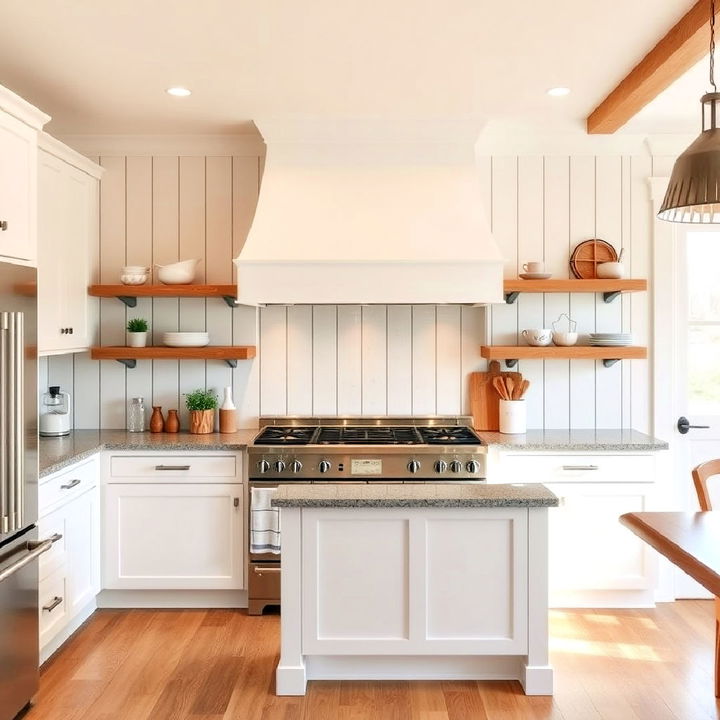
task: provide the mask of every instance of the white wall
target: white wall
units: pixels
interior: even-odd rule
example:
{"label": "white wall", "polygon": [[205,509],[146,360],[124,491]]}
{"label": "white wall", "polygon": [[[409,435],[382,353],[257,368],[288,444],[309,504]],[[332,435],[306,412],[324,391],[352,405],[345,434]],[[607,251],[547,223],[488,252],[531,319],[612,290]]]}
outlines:
{"label": "white wall", "polygon": [[[547,326],[563,311],[577,320],[582,334],[596,330],[630,330],[639,345],[648,341],[650,303],[645,292],[626,296],[607,305],[600,296],[581,294],[546,295],[526,293],[514,304],[485,310],[452,306],[313,306],[271,307],[258,312],[249,308],[228,309],[221,300],[140,299],[136,310],[127,310],[117,299],[100,300],[100,344],[122,344],[126,317],[149,317],[155,334],[172,329],[209,330],[214,344],[251,344],[258,340],[259,357],[232,370],[217,361],[140,361],[132,371],[113,361],[92,362],[86,354],[50,358],[41,362],[41,386],[60,384],[74,394],[75,428],[124,427],[128,399],[139,394],[166,408],[182,406],[182,393],[201,385],[219,389],[232,383],[244,426],[255,426],[258,414],[414,414],[467,412],[467,372],[485,367],[478,351],[487,329],[496,344],[515,344],[523,327]],[[254,209],[261,161],[257,156],[157,156],[116,154],[99,158],[106,170],[101,195],[100,281],[115,282],[120,265],[170,261],[203,256],[207,282],[232,282],[232,259],[241,247]],[[507,258],[506,277],[514,277],[526,260],[543,259],[555,277],[568,277],[568,257],[576,242],[598,236],[623,249],[631,277],[647,277],[650,270],[650,209],[647,179],[653,172],[649,155],[483,157],[480,162],[484,201],[499,243]],[[649,381],[646,361],[626,361],[609,368],[590,360],[522,360],[520,369],[532,382],[528,405],[530,427],[622,427],[649,428]]]}

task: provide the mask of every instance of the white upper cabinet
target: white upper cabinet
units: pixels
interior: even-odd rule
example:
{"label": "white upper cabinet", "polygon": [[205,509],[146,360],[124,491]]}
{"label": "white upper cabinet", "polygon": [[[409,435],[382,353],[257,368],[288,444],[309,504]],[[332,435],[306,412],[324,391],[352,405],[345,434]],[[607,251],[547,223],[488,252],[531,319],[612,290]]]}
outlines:
{"label": "white upper cabinet", "polygon": [[100,167],[48,136],[42,135],[40,139],[38,209],[39,226],[38,297],[38,341],[40,354],[55,354],[85,350],[90,345],[88,317],[87,288],[90,277],[90,256],[98,241],[98,180],[102,171]]}
{"label": "white upper cabinet", "polygon": [[0,88],[0,258],[29,263],[35,262],[37,257],[37,133],[50,118],[4,87]]}

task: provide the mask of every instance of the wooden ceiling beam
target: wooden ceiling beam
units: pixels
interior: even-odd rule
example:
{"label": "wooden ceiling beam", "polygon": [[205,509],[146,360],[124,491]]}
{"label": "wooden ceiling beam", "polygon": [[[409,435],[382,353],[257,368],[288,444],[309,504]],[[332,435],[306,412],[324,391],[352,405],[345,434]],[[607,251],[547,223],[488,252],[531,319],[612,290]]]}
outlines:
{"label": "wooden ceiling beam", "polygon": [[631,71],[586,119],[587,134],[612,134],[637,114],[640,110],[704,57],[709,52],[709,19],[710,13],[708,0],[699,0],[683,17]]}

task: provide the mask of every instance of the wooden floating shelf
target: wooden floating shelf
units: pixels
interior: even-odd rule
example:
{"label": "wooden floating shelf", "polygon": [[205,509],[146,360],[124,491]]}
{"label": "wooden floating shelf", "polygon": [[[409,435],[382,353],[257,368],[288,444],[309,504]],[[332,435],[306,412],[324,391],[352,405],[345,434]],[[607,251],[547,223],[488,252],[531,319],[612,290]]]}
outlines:
{"label": "wooden floating shelf", "polygon": [[505,279],[504,284],[505,299],[507,303],[514,303],[519,293],[524,292],[549,293],[559,293],[582,292],[603,293],[604,302],[610,302],[623,292],[639,292],[647,290],[648,283],[646,279],[562,279],[526,280],[521,279]]}
{"label": "wooden floating shelf", "polygon": [[236,298],[237,286],[224,284],[209,285],[205,284],[169,285],[165,284],[127,285],[120,284],[110,285],[102,285],[98,284],[89,286],[88,295],[95,297],[114,297],[120,300],[129,307],[135,307],[137,303],[137,297],[170,297],[193,298],[207,298],[218,297],[223,299],[231,307],[237,307]]}
{"label": "wooden floating shelf", "polygon": [[256,357],[256,346],[221,346],[187,347],[178,348],[174,347],[156,346],[135,348],[123,346],[109,346],[101,347],[97,346],[91,348],[91,358],[99,360],[109,359],[118,361],[130,368],[135,368],[137,359],[173,359],[184,360],[189,359],[212,360],[223,360],[231,367],[237,367],[237,360],[247,360]]}
{"label": "wooden floating shelf", "polygon": [[571,347],[549,346],[540,347],[534,346],[481,346],[481,356],[490,360],[505,360],[508,367],[513,367],[519,359],[601,359],[606,367],[610,367],[618,361],[624,359],[647,359],[647,348],[638,346],[580,346],[576,345]]}

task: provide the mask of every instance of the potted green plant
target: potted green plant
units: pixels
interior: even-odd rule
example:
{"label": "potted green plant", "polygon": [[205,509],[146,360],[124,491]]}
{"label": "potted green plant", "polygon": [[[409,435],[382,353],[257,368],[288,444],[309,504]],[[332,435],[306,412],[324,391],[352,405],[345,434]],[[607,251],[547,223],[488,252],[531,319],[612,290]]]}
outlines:
{"label": "potted green plant", "polygon": [[134,318],[129,320],[126,327],[127,331],[127,345],[130,347],[145,347],[147,342],[148,324],[147,320],[140,318]]}
{"label": "potted green plant", "polygon": [[205,434],[212,433],[214,429],[215,410],[218,404],[217,396],[214,390],[206,390],[198,389],[194,391],[186,394],[186,406],[190,414],[190,432],[194,434]]}

